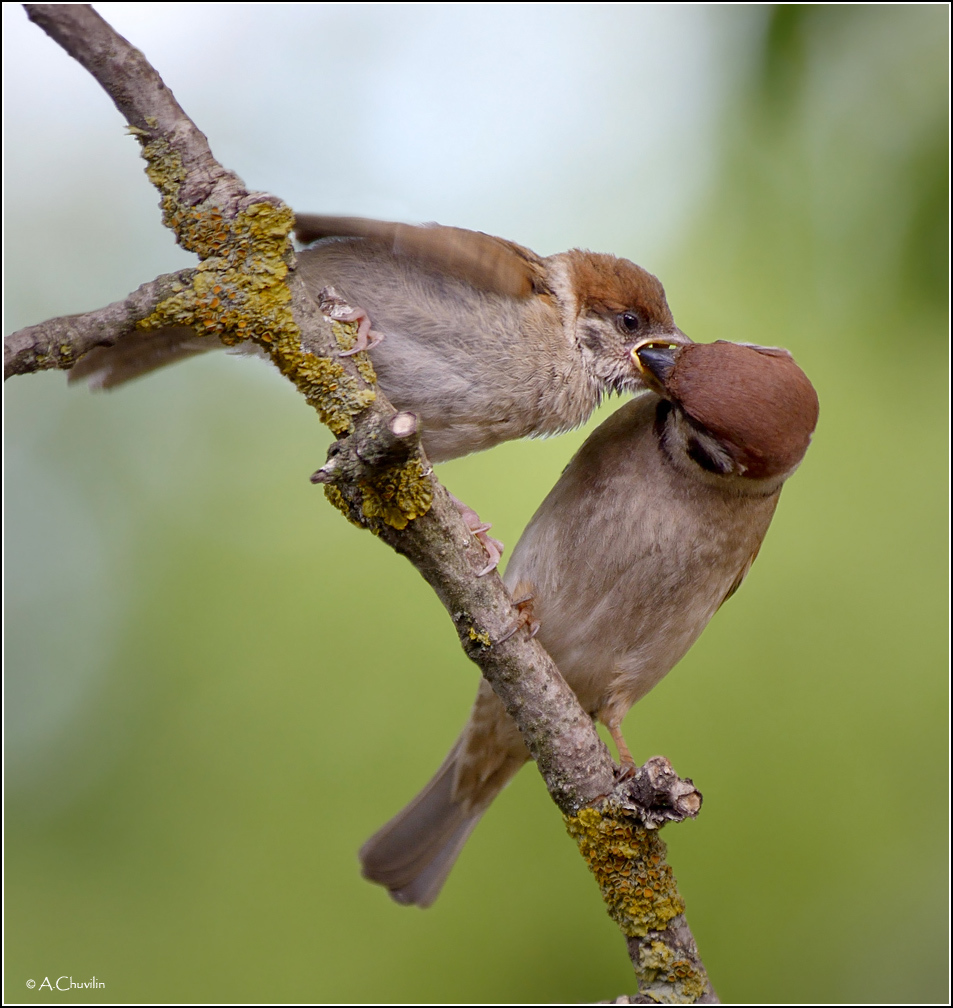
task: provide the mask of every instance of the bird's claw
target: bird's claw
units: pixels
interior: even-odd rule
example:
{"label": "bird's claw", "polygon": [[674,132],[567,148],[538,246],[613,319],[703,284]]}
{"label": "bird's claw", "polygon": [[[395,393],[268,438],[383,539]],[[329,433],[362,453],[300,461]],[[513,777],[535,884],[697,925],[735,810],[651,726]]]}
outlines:
{"label": "bird's claw", "polygon": [[477,576],[481,577],[496,569],[502,556],[504,545],[501,541],[487,535],[486,532],[491,527],[488,523],[485,527],[479,530],[473,531],[474,536],[482,545],[487,555],[489,562],[484,568],[477,572]]}
{"label": "bird's claw", "polygon": [[503,543],[487,534],[492,525],[481,520],[479,516],[474,510],[450,493],[451,500],[466,524],[468,529],[481,545],[488,558],[488,564],[476,573],[478,577],[482,577],[494,570],[498,565],[505,547]]}
{"label": "bird's claw", "polygon": [[516,622],[496,643],[502,643],[511,638],[522,627],[527,626],[529,631],[527,639],[534,639],[540,628],[540,623],[533,618],[533,611],[532,604],[534,597],[531,593],[514,600],[513,605],[517,609],[518,615]]}
{"label": "bird's claw", "polygon": [[634,761],[623,758],[620,763],[614,770],[616,782],[621,783],[633,777],[637,768]]}
{"label": "bird's claw", "polygon": [[331,285],[322,289],[318,297],[318,306],[325,318],[331,321],[358,323],[358,331],[354,346],[347,350],[338,352],[338,357],[347,357],[368,350],[377,345],[383,340],[384,334],[371,329],[370,318],[362,308],[351,306]]}
{"label": "bird's claw", "polygon": [[384,339],[384,334],[371,329],[370,319],[362,309],[355,308],[343,315],[338,321],[358,321],[358,332],[354,346],[348,350],[339,352],[338,357],[348,357],[363,351],[365,352],[378,345]]}

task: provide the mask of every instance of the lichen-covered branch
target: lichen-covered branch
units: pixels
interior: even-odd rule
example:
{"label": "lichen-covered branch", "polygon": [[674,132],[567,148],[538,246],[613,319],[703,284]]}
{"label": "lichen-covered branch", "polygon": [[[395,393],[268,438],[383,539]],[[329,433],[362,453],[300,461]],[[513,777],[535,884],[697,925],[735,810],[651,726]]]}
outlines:
{"label": "lichen-covered branch", "polygon": [[605,801],[566,817],[567,828],[599,884],[609,912],[627,938],[628,949],[639,984],[639,996],[618,1003],[718,1003],[684,915],[685,905],[666,857],[666,847],[657,830],[663,823],[696,816],[703,800],[691,781],[680,779],[665,757],[653,757],[617,786]]}
{"label": "lichen-covered branch", "polygon": [[23,329],[7,337],[4,343],[4,377],[51,369],[71,369],[78,359],[97,346],[111,346],[123,337],[136,332],[138,324],[155,310],[157,305],[192,283],[193,270],[184,270],[177,273],[164,275],[142,285],[124,299],[90,312],[57,318]]}
{"label": "lichen-covered branch", "polygon": [[249,192],[239,178],[215,161],[204,135],[191,121],[144,56],[87,5],[26,4],[27,15],[89,70],[114,101],[142,148],[147,175],[159,191],[164,223],[173,230],[180,245],[200,257],[189,283],[157,304],[152,312],[135,323],[140,330],[186,328],[201,336],[214,336],[229,346],[248,340],[258,344],[339,437],[351,430],[352,419],[374,401],[373,373],[368,363],[338,357],[340,347],[334,333],[316,308],[303,284],[294,277],[295,256],[289,236],[294,222],[294,212],[273,195]]}
{"label": "lichen-covered branch", "polygon": [[[203,137],[139,51],[85,5],[26,5],[29,15],[92,72],[129,120],[142,143],[149,176],[161,193],[165,221],[183,245],[201,256],[188,285],[168,296],[137,324],[141,328],[187,327],[229,343],[253,339],[295,385],[339,439],[331,450],[336,466],[324,469],[328,496],[354,522],[369,529],[411,560],[436,591],[452,616],[464,648],[502,696],[507,709],[527,728],[529,745],[561,809],[571,812],[607,794],[613,786],[614,763],[591,723],[543,647],[519,633],[494,646],[513,627],[512,599],[497,575],[475,576],[485,564],[484,555],[431,470],[415,436],[402,439],[401,451],[382,461],[375,453],[396,412],[376,388],[374,372],[367,355],[339,356],[353,341],[354,324],[327,321],[295,269],[289,236],[294,214],[275,197],[248,193],[237,178],[216,164]],[[199,184],[201,179],[228,179],[225,189]]]}
{"label": "lichen-covered branch", "polygon": [[[486,557],[422,453],[413,414],[397,413],[379,391],[368,355],[340,356],[354,344],[356,325],[328,320],[295,271],[291,210],[274,196],[248,192],[238,178],[215,161],[205,139],[143,56],[86,5],[26,5],[29,16],[94,75],[126,118],[140,142],[149,177],[160,193],[163,218],[182,246],[198,254],[200,264],[163,287],[164,277],[134,311],[126,301],[94,313],[32,327],[11,337],[19,373],[50,367],[71,367],[79,347],[118,340],[129,331],[183,327],[232,345],[249,339],[263,349],[337,436],[324,466],[312,477],[339,510],[408,558],[436,592],[450,614],[465,652],[480,668],[519,727],[552,796],[601,887],[611,913],[627,936],[636,973],[652,1000],[675,1003],[715,1000],[682,914],[683,907],[656,830],[659,824],[696,814],[701,797],[659,757],[623,781],[593,724],[543,648],[525,632],[511,633],[516,618],[511,598],[496,572],[480,577]],[[83,319],[83,339],[55,341]]]}

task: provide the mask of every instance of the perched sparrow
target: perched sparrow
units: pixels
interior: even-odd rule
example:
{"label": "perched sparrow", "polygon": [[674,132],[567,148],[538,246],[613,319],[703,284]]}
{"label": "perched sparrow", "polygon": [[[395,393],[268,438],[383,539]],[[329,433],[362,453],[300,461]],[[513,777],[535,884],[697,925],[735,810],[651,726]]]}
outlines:
{"label": "perched sparrow", "polygon": [[[609,727],[624,765],[633,762],[619,729],[623,717],[685,654],[723,602],[737,590],[758,553],[784,483],[802,460],[817,420],[818,406],[814,388],[786,351],[722,342],[672,347],[646,339],[631,352],[651,391],[622,407],[588,438],[536,513],[515,548],[504,579],[516,597],[531,593],[539,638],[588,713]],[[413,801],[364,845],[361,854],[364,876],[387,887],[397,902],[427,906],[435,899],[464,842],[489,804],[529,757],[518,730],[484,680],[466,727],[433,779]]]}
{"label": "perched sparrow", "polygon": [[[651,336],[677,343],[691,342],[675,327],[660,281],[626,259],[576,250],[543,258],[518,245],[483,233],[433,225],[420,227],[361,219],[298,215],[296,235],[303,242],[326,239],[298,254],[298,269],[315,296],[330,285],[356,310],[352,317],[361,322],[358,349],[368,349],[384,393],[399,410],[415,412],[420,420],[424,448],[432,462],[445,461],[516,438],[559,433],[584,422],[606,392],[642,389],[644,382],[629,353],[635,342]],[[182,328],[132,336],[112,347],[95,348],[73,367],[71,381],[86,379],[92,387],[109,388],[168,363],[221,346],[218,341]]]}

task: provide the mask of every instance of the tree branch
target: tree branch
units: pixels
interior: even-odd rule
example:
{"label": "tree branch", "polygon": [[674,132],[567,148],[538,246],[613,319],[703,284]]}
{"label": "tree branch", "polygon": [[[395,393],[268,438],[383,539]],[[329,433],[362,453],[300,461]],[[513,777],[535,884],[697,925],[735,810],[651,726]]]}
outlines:
{"label": "tree branch", "polygon": [[371,531],[409,559],[433,588],[451,616],[465,653],[477,664],[520,729],[551,794],[601,887],[611,913],[627,936],[636,973],[655,1000],[679,1003],[716,1000],[682,914],[683,908],[656,827],[697,813],[701,796],[659,757],[617,785],[615,765],[593,724],[543,648],[525,633],[513,633],[513,601],[496,572],[480,578],[484,555],[421,451],[413,415],[396,412],[379,390],[367,355],[339,356],[353,344],[356,326],[327,320],[296,271],[289,238],[294,215],[277,197],[248,192],[238,178],[215,161],[207,142],[142,55],[86,5],[25,4],[29,16],[91,72],[115,102],[141,143],[149,177],[160,191],[164,222],[174,230],[180,245],[200,255],[196,269],[157,280],[109,308],[25,329],[11,337],[14,374],[50,367],[71,367],[81,348],[115,340],[132,331],[184,326],[233,344],[249,338],[262,348],[337,435],[326,464],[312,477],[351,521]]}
{"label": "tree branch", "polygon": [[173,274],[166,274],[142,285],[124,299],[90,312],[57,318],[20,330],[6,338],[4,345],[4,378],[50,369],[71,369],[78,359],[97,346],[111,346],[122,338],[137,331],[137,324],[151,314],[161,302],[177,293],[192,282],[194,271],[189,269]]}
{"label": "tree branch", "polygon": [[188,205],[195,205],[213,196],[222,209],[236,207],[248,194],[240,179],[214,159],[205,136],[184,112],[159,75],[139,50],[117,33],[89,4],[24,4],[27,16],[83,66],[104,89],[131,127],[162,138],[176,149],[182,161],[181,200]]}

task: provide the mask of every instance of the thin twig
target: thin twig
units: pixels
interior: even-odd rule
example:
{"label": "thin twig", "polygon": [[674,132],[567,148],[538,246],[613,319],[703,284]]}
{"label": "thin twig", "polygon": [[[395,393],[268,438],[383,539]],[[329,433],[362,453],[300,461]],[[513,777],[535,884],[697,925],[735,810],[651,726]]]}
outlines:
{"label": "thin twig", "polygon": [[4,378],[49,369],[71,369],[78,359],[97,346],[112,346],[123,337],[137,331],[137,324],[152,313],[161,302],[191,283],[194,270],[184,270],[177,273],[164,275],[142,285],[124,299],[90,312],[57,318],[20,330],[7,337],[4,343]]}
{"label": "thin twig", "polygon": [[238,176],[222,167],[212,155],[207,139],[181,108],[170,90],[142,53],[116,32],[89,4],[24,4],[27,15],[90,73],[104,89],[131,127],[163,138],[175,147],[181,157],[185,171],[182,181],[182,200],[191,206],[213,196],[221,208],[233,207],[249,194]]}

